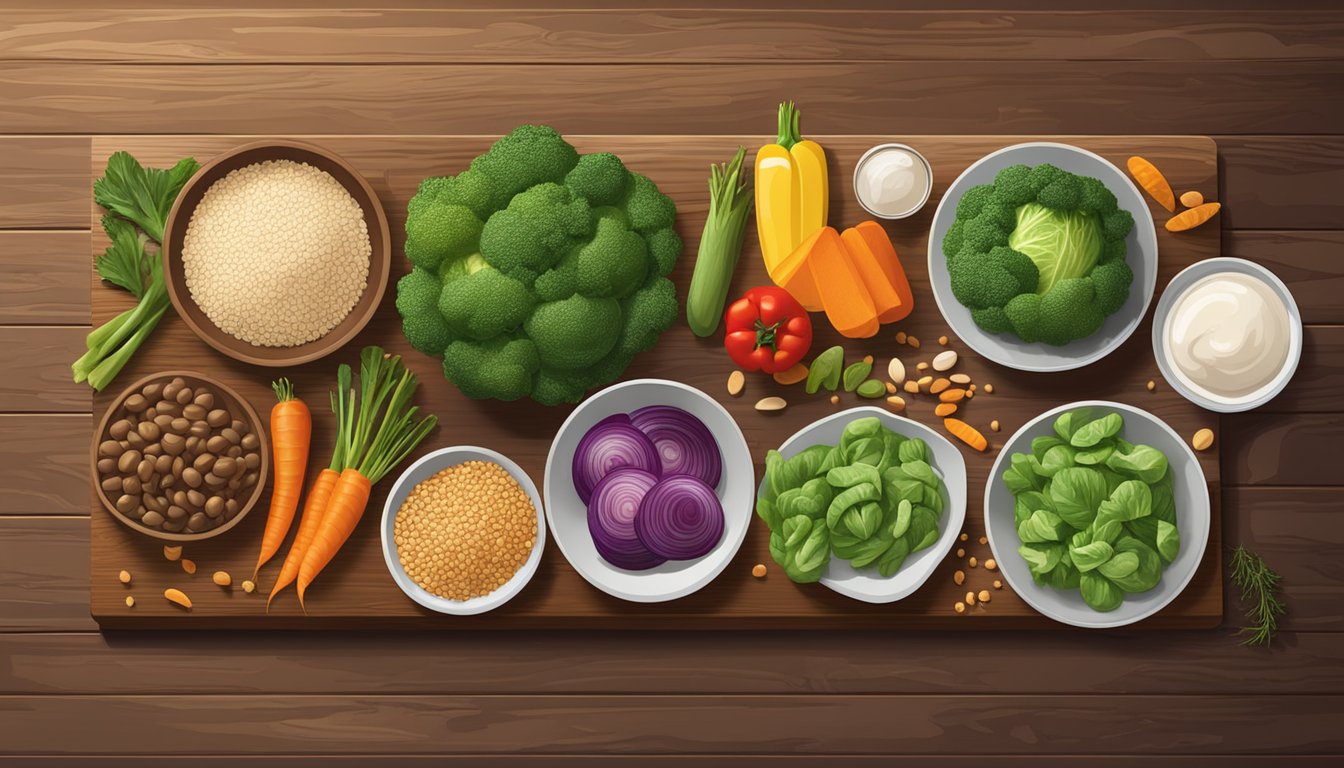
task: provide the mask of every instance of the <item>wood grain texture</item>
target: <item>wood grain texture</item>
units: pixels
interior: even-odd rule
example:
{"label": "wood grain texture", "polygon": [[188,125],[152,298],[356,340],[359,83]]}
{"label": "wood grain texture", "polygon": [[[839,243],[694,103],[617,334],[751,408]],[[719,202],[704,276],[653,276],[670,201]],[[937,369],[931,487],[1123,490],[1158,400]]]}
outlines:
{"label": "wood grain texture", "polygon": [[86,326],[42,326],[28,327],[0,326],[0,350],[23,350],[22,354],[6,355],[4,375],[0,379],[0,412],[53,412],[88,413],[91,406],[91,392],[86,385],[73,383],[69,367],[86,349],[84,340],[90,329]]}
{"label": "wood grain texture", "polygon": [[[609,765],[624,768],[633,764],[646,768],[664,768],[684,766],[722,766],[724,755],[612,754],[525,755],[513,754],[397,754],[322,755],[302,754],[260,755],[248,754],[247,765],[257,768],[287,768],[316,765],[326,768],[364,767],[371,764],[401,768],[416,768],[461,765],[476,768],[513,768],[539,766],[550,768],[603,768]],[[960,768],[988,763],[1009,768],[1034,768],[1078,765],[1079,756],[1069,755],[942,754],[934,755],[803,755],[734,753],[731,757],[733,768],[775,768],[779,766],[814,766],[820,764],[837,768],[889,768],[894,765],[914,765],[935,768]],[[25,766],[99,766],[103,768],[143,768],[147,766],[177,766],[187,757],[194,766],[233,766],[239,758],[235,756],[197,755],[140,755],[130,756],[90,755],[27,755],[17,756]],[[1212,755],[1162,755],[1162,765],[1183,768],[1220,768],[1282,764],[1281,760],[1261,756],[1216,754]],[[1105,768],[1145,768],[1154,762],[1153,755],[1087,755],[1087,765]],[[1338,755],[1292,753],[1292,765],[1296,768],[1334,767]]]}
{"label": "wood grain texture", "polygon": [[[1344,695],[1311,696],[943,696],[636,696],[254,696],[0,697],[10,737],[1,749],[9,753],[188,754],[246,755],[297,752],[319,755],[346,753],[403,754],[644,754],[934,754],[953,743],[961,754],[1049,754],[1077,756],[1120,753],[1205,754],[1210,752],[1273,755],[1295,751],[1315,753],[1344,751],[1344,735],[1337,726],[1344,713]],[[79,739],[54,744],[48,736],[71,723],[82,723]],[[754,745],[743,744],[743,733],[751,734]]]}
{"label": "wood grain texture", "polygon": [[77,517],[62,518],[44,517],[0,517],[0,596],[0,631],[35,631],[87,630],[95,628],[86,601],[79,597],[89,580],[87,520]]}
{"label": "wood grain texture", "polygon": [[0,515],[86,515],[88,511],[88,457],[91,417],[87,414],[2,414],[0,419],[0,478],[5,492],[0,493]]}
{"label": "wood grain texture", "polygon": [[1312,229],[1338,229],[1344,221],[1344,206],[1337,191],[1344,185],[1344,136],[1219,136],[1221,198],[1228,206],[1220,213],[1223,228]]}
{"label": "wood grain texture", "polygon": [[[567,632],[546,635],[546,654],[536,653],[537,637],[529,633],[471,633],[450,639],[430,634],[327,633],[323,634],[219,633],[0,634],[0,694],[178,695],[192,693],[233,694],[423,694],[450,691],[466,694],[752,694],[785,696],[799,694],[1221,694],[1329,694],[1344,687],[1344,634],[1336,632],[1282,632],[1272,653],[1243,648],[1233,631],[1169,633],[1093,633],[1063,629],[1037,632],[975,633],[776,632],[772,633],[633,633]],[[1294,554],[1275,549],[1274,563]],[[1314,607],[1294,602],[1294,615]],[[1041,660],[1048,658],[1051,674],[1041,674]]]}
{"label": "wood grain texture", "polygon": [[[62,228],[85,229],[89,228],[88,209],[91,198],[87,165],[90,142],[88,137],[32,137],[0,136],[0,215],[0,228]],[[0,121],[7,133],[21,130],[6,121]],[[0,94],[7,102],[10,92],[0,84]]]}
{"label": "wood grain texture", "polygon": [[523,121],[548,122],[566,133],[755,134],[773,130],[782,82],[803,108],[805,134],[1031,134],[1326,133],[1344,131],[1344,103],[1336,98],[1344,62],[1193,62],[1182,64],[1178,78],[1166,62],[996,62],[790,63],[773,61],[759,64],[579,65],[339,65],[289,68],[282,65],[222,65],[217,66],[0,62],[0,121],[12,131],[127,133],[152,125],[156,132],[318,134],[504,133]]}
{"label": "wood grain texture", "polygon": [[[791,627],[823,615],[832,626],[965,626],[972,621],[998,626],[1044,626],[1047,622],[1005,588],[989,606],[959,617],[950,607],[971,587],[988,587],[994,576],[979,568],[961,589],[950,578],[958,563],[951,556],[923,589],[894,606],[859,604],[819,587],[798,587],[779,574],[760,581],[749,576],[753,563],[770,563],[765,529],[753,519],[747,539],[727,571],[694,596],[663,604],[626,604],[584,583],[552,545],[528,589],[500,611],[451,623],[471,628],[537,626],[578,628]],[[93,612],[104,627],[205,626],[297,627],[442,626],[444,621],[411,603],[395,586],[383,563],[377,523],[387,484],[376,490],[366,519],[309,597],[305,618],[293,599],[279,598],[266,616],[260,595],[189,592],[197,606],[187,615],[161,600],[143,601],[128,611],[120,585],[96,578],[92,585]],[[334,359],[351,360],[361,345],[374,342],[403,355],[421,378],[420,403],[443,422],[419,453],[465,440],[508,454],[539,482],[551,439],[571,408],[467,400],[442,378],[439,363],[407,347],[390,296],[368,329],[333,358],[286,371],[301,393],[325,392],[331,385]],[[736,419],[756,460],[804,425],[835,410],[823,397],[801,402],[802,393],[754,376],[746,397],[729,398],[722,388],[729,367],[713,341],[695,338],[681,322],[662,336],[655,352],[640,356],[623,377],[670,376],[716,396]],[[648,174],[679,204],[678,228],[685,242],[696,242],[706,211],[703,169],[753,137],[569,137],[581,151],[616,151],[632,168]],[[487,146],[489,137],[329,137],[320,141],[366,174],[398,228],[407,200],[425,174],[454,172]],[[1043,409],[1078,399],[1081,378],[1022,375],[999,368],[960,347],[959,370],[996,386],[996,392],[965,407],[963,417],[986,428],[991,417],[1002,420],[1005,436]],[[1141,359],[1151,360],[1146,331],[1140,329],[1122,351],[1087,372],[1088,395],[1140,402],[1185,434],[1218,421],[1167,390],[1147,393]],[[270,402],[269,378],[207,350],[177,321],[164,324],[123,374],[124,381],[171,367],[208,370],[257,404]],[[1169,137],[1120,138],[1068,137],[1121,163],[1138,140],[1152,160],[1211,189],[1216,186],[1214,146],[1208,139]],[[191,583],[148,542],[95,509],[93,564],[99,573],[127,567],[152,576],[159,589]],[[928,288],[925,241],[934,206],[890,228],[914,288],[918,310],[900,327],[926,340],[931,351],[945,329]],[[1168,609],[1142,626],[1193,628],[1216,626],[1222,614],[1217,515],[1211,546],[1199,576]],[[234,136],[96,139],[90,168],[99,169],[113,148],[126,149],[146,163],[163,166],[189,154],[203,158],[242,142]],[[934,200],[966,165],[1012,138],[909,137],[928,157],[936,175]],[[261,517],[245,519],[230,535],[189,547],[205,574],[218,567],[240,572],[254,560]],[[1217,253],[1219,230],[1204,228],[1177,236],[1160,229],[1161,270],[1167,277],[1191,262]],[[897,353],[913,363],[915,350],[893,343],[894,327],[865,342],[844,341],[828,330],[819,332],[816,348],[843,341],[854,357],[867,351],[883,361]],[[977,538],[983,532],[979,504],[993,455],[968,452],[968,532]],[[838,179],[851,178],[853,161],[879,137],[815,137],[831,151],[831,174]],[[738,291],[767,280],[753,241],[744,251],[735,279]],[[847,189],[837,184],[831,202],[832,221],[858,221],[861,216]],[[125,299],[109,288],[94,291],[95,322],[119,312]],[[784,413],[767,417],[751,407],[765,393],[785,395],[796,403]],[[331,438],[326,420],[316,419],[312,466],[325,462]],[[909,416],[937,424],[931,401],[912,400]],[[692,260],[684,257],[672,276],[684,293]],[[1218,482],[1217,455],[1208,453],[1202,465],[1211,483]],[[109,390],[95,399],[99,414],[117,393]],[[972,546],[968,553],[989,558],[989,548]],[[397,262],[394,279],[405,269]]]}
{"label": "wood grain texture", "polygon": [[1322,11],[1291,14],[1230,10],[1213,19],[1201,11],[1060,12],[1021,11],[988,14],[977,10],[859,10],[838,15],[833,9],[781,9],[769,14],[729,8],[674,9],[661,6],[637,13],[564,9],[527,14],[488,8],[229,9],[185,8],[152,13],[99,7],[81,13],[78,30],[70,30],[68,10],[44,8],[11,11],[0,39],[0,60],[195,63],[575,63],[758,62],[787,50],[793,60],[1124,60],[1336,60],[1344,57],[1344,25],[1336,14]]}
{"label": "wood grain texture", "polygon": [[1344,413],[1299,414],[1278,414],[1258,411],[1224,416],[1222,438],[1219,442],[1224,482],[1229,485],[1252,485],[1283,486],[1287,485],[1326,486],[1344,485],[1344,473],[1340,473],[1335,449],[1344,433]]}
{"label": "wood grain texture", "polygon": [[1275,230],[1260,231],[1224,230],[1223,255],[1251,260],[1271,269],[1290,289],[1305,323],[1344,323],[1344,261],[1340,256],[1344,251],[1344,231],[1297,231]]}
{"label": "wood grain texture", "polygon": [[89,293],[85,288],[89,267],[89,234],[85,231],[0,231],[0,315],[0,325],[52,325],[63,324],[88,325],[90,321]]}

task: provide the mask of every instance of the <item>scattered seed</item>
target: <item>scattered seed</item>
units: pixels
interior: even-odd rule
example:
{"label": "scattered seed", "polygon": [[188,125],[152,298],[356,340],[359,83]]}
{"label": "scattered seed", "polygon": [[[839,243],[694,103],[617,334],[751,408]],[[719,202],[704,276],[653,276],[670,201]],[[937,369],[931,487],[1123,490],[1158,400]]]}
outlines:
{"label": "scattered seed", "polygon": [[933,381],[933,376],[926,375],[917,380],[917,385],[920,391],[927,392]]}
{"label": "scattered seed", "polygon": [[730,395],[735,397],[740,395],[744,389],[745,385],[745,376],[743,372],[739,370],[734,370],[729,375],[727,382],[727,390]]}
{"label": "scattered seed", "polygon": [[949,378],[954,383],[962,385],[966,385],[971,383],[971,378],[968,374],[962,373],[954,373]]}
{"label": "scattered seed", "polygon": [[245,593],[251,593],[255,591],[256,586],[254,582],[250,580],[244,580],[241,585]]}
{"label": "scattered seed", "polygon": [[781,411],[786,408],[787,403],[782,397],[773,396],[760,399],[755,405],[756,410],[764,412],[770,412]]}
{"label": "scattered seed", "polygon": [[974,606],[976,603],[976,596],[974,592],[967,591],[964,602],[968,606]]}
{"label": "scattered seed", "polygon": [[968,391],[969,392],[975,392],[977,388],[975,384],[968,384],[970,385],[966,387]]}
{"label": "scattered seed", "polygon": [[981,536],[978,541],[981,545],[985,545],[989,542],[988,541],[986,536]]}
{"label": "scattered seed", "polygon": [[920,349],[920,343],[919,339],[914,336],[907,336],[907,343],[912,347],[916,349]]}
{"label": "scattered seed", "polygon": [[957,411],[957,405],[953,403],[940,403],[935,408],[935,416],[944,417],[950,416]]}
{"label": "scattered seed", "polygon": [[952,385],[949,379],[939,377],[930,386],[930,394],[938,394],[947,389]]}
{"label": "scattered seed", "polygon": [[1189,208],[1194,208],[1204,203],[1204,197],[1201,192],[1193,189],[1182,194],[1179,199],[1182,206]]}
{"label": "scattered seed", "polygon": [[975,568],[979,562],[975,556],[971,556],[968,560],[968,564],[970,568]]}
{"label": "scattered seed", "polygon": [[753,567],[751,572],[754,577],[759,578],[765,577],[767,573],[767,567],[763,564],[758,563]]}
{"label": "scattered seed", "polygon": [[189,559],[181,559],[181,565],[183,570],[190,575],[195,573],[197,569],[196,563]]}
{"label": "scattered seed", "polygon": [[841,401],[838,395],[832,394],[829,401],[833,404],[837,404]]}
{"label": "scattered seed", "polygon": [[995,589],[1002,589],[1002,581],[997,579],[993,580],[993,585]]}
{"label": "scattered seed", "polygon": [[965,558],[965,552],[964,548],[958,548],[956,551],[956,556],[959,558]]}
{"label": "scattered seed", "polygon": [[903,412],[906,407],[906,402],[902,397],[893,395],[886,399],[887,403],[891,406],[898,412]]}
{"label": "scattered seed", "polygon": [[169,561],[177,561],[181,556],[182,550],[182,546],[164,546],[163,551],[164,557]]}
{"label": "scattered seed", "polygon": [[181,591],[174,588],[169,588],[164,591],[164,596],[167,600],[188,610],[192,609],[192,601]]}
{"label": "scattered seed", "polygon": [[900,331],[896,333],[895,339],[898,344],[905,344],[908,338],[907,335],[904,331]]}
{"label": "scattered seed", "polygon": [[133,596],[127,595],[125,599],[125,603],[127,607],[133,607],[135,604],[135,600]]}
{"label": "scattered seed", "polygon": [[226,587],[231,585],[232,581],[230,574],[225,571],[217,571],[212,575],[212,579],[215,584],[222,587]]}
{"label": "scattered seed", "polygon": [[995,432],[1000,431],[1000,423],[997,419],[990,421],[990,429]]}
{"label": "scattered seed", "polygon": [[985,559],[984,565],[985,569],[991,571],[996,570],[997,566],[996,562],[993,558]]}
{"label": "scattered seed", "polygon": [[786,386],[795,384],[804,381],[809,375],[809,367],[802,363],[798,363],[785,370],[774,374],[773,375],[774,380],[778,383]]}
{"label": "scattered seed", "polygon": [[899,385],[904,382],[906,374],[904,365],[900,359],[893,357],[889,363],[888,368],[888,373],[889,377],[895,384]]}
{"label": "scattered seed", "polygon": [[1155,391],[1156,385],[1154,380],[1148,380],[1146,384],[1146,388],[1149,392]]}
{"label": "scattered seed", "polygon": [[987,603],[991,601],[991,593],[987,590],[981,590],[977,596],[978,601],[982,603]]}
{"label": "scattered seed", "polygon": [[963,541],[967,541],[969,537],[967,533],[966,532],[962,532],[959,537],[959,540]]}
{"label": "scattered seed", "polygon": [[966,605],[962,602],[959,601],[954,604],[954,608],[955,612],[959,614],[963,614],[966,609]]}
{"label": "scattered seed", "polygon": [[929,368],[929,363],[921,361],[916,364],[916,371],[923,372]]}
{"label": "scattered seed", "polygon": [[965,399],[971,399],[975,396],[975,391],[972,387],[966,390]]}
{"label": "scattered seed", "polygon": [[894,395],[898,390],[896,386],[893,382],[889,381],[885,383],[885,389],[889,395]]}
{"label": "scattered seed", "polygon": [[987,394],[991,394],[994,392],[994,388],[992,384],[985,383],[983,389]]}
{"label": "scattered seed", "polygon": [[118,576],[119,580],[122,584],[130,584],[132,580],[132,576],[129,571],[124,569],[120,571]]}
{"label": "scattered seed", "polygon": [[915,394],[920,391],[918,383],[914,380],[907,380],[904,382],[903,389],[908,393]]}
{"label": "scattered seed", "polygon": [[967,396],[967,390],[960,388],[952,388],[944,391],[940,393],[939,398],[941,402],[947,402],[952,403],[959,402]]}
{"label": "scattered seed", "polygon": [[946,335],[941,335],[938,339],[939,344],[943,346],[947,345],[949,340]]}
{"label": "scattered seed", "polygon": [[861,359],[867,364],[871,366],[874,362],[874,357],[871,355],[866,355]]}
{"label": "scattered seed", "polygon": [[1204,451],[1211,447],[1214,441],[1214,434],[1211,429],[1203,428],[1193,434],[1192,443],[1193,448],[1197,451]]}
{"label": "scattered seed", "polygon": [[958,361],[958,355],[956,351],[952,350],[945,350],[934,357],[932,364],[933,368],[938,371],[947,371],[954,367]]}
{"label": "scattered seed", "polygon": [[965,580],[965,574],[963,570],[958,569],[954,573],[954,583],[959,586],[963,584]]}

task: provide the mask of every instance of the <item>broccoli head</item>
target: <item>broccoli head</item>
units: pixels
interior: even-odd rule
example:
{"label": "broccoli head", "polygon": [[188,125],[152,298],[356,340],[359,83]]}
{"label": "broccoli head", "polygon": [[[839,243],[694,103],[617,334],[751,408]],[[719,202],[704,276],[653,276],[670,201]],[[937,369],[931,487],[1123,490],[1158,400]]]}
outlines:
{"label": "broccoli head", "polygon": [[674,230],[675,204],[646,177],[629,171],[618,157],[607,152],[581,156],[556,132],[544,126],[523,126],[498,141],[459,175],[424,179],[408,207],[406,252],[415,269],[398,283],[397,305],[408,340],[422,353],[443,356],[445,375],[468,397],[513,400],[527,395],[544,404],[579,401],[587,391],[617,379],[636,355],[653,347],[661,333],[675,321],[678,309],[674,286],[667,280],[684,246]]}
{"label": "broccoli head", "polygon": [[977,325],[989,333],[1015,333],[1023,342],[1062,345],[1095,333],[1126,301],[1134,275],[1125,261],[1125,240],[1134,225],[1132,214],[1119,208],[1114,194],[1097,179],[1075,175],[1049,164],[1033,166],[1015,165],[999,170],[993,183],[970,188],[958,203],[956,216],[942,243],[954,297],[970,310]]}

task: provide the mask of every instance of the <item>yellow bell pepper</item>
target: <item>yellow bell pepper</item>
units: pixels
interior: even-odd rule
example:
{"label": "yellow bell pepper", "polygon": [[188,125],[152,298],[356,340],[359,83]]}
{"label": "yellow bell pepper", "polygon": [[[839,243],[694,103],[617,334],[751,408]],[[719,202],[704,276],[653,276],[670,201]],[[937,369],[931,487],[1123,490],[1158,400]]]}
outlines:
{"label": "yellow bell pepper", "polygon": [[[767,272],[775,279],[779,267],[805,239],[826,225],[829,201],[826,159],[822,147],[815,142],[801,139],[798,111],[791,102],[785,102],[779,108],[777,142],[759,148],[755,165],[755,189],[758,235]],[[809,311],[819,311],[821,306],[810,306],[800,297],[796,297]]]}

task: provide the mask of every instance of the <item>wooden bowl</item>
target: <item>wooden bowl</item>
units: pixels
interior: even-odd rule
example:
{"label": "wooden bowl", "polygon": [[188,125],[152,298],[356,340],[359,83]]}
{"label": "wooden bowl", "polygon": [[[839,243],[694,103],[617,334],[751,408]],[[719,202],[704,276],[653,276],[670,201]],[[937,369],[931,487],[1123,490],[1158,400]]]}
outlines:
{"label": "wooden bowl", "polygon": [[[257,504],[262,496],[268,479],[270,463],[270,446],[266,425],[252,406],[233,389],[218,380],[194,371],[174,370],[151,374],[133,383],[120,393],[100,421],[91,441],[89,469],[95,495],[112,517],[133,530],[154,538],[175,542],[198,541],[215,537],[235,527]],[[114,418],[121,414],[124,401],[150,383],[170,380],[175,377],[182,377],[192,387],[203,385],[224,401],[230,413],[244,421],[259,438],[258,450],[262,458],[257,481],[249,496],[241,500],[239,511],[234,517],[216,528],[198,533],[176,533],[153,529],[120,513],[101,487],[97,465],[99,444],[107,437]]]}
{"label": "wooden bowl", "polygon": [[[297,365],[318,359],[339,349],[360,332],[373,316],[387,287],[391,260],[390,230],[384,210],[372,188],[350,164],[332,153],[313,145],[285,140],[268,140],[245,145],[220,155],[204,165],[186,184],[174,203],[166,224],[162,254],[166,287],[177,313],[195,334],[215,349],[235,359],[251,364],[274,367]],[[196,302],[186,284],[184,265],[179,255],[192,214],[210,186],[235,170],[268,160],[286,160],[309,165],[329,173],[352,195],[363,211],[372,249],[370,257],[369,279],[361,296],[348,315],[325,335],[313,341],[290,347],[258,346],[230,335],[210,320]]]}

